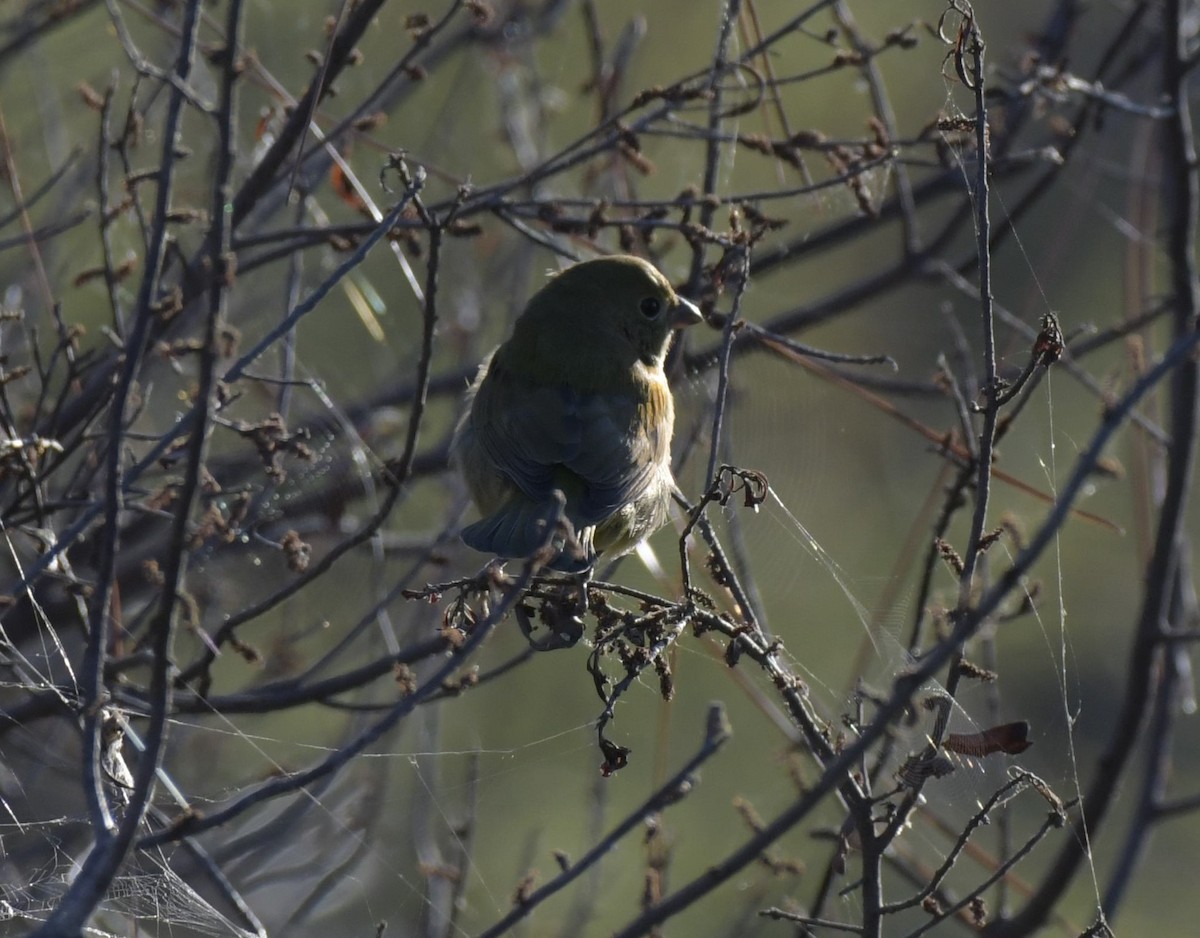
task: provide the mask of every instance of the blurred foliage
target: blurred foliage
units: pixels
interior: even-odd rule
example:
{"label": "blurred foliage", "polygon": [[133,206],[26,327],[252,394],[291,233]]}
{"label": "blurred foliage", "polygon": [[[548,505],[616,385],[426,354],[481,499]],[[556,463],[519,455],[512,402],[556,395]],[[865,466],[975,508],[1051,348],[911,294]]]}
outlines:
{"label": "blurred foliage", "polygon": [[[1160,640],[1159,627],[1191,637],[1189,458],[1186,352],[1196,294],[1185,221],[1197,184],[1184,153],[1192,4],[1000,4],[655,0],[232,3],[26,0],[0,9],[0,343],[0,505],[7,544],[0,656],[4,899],[19,930],[65,928],[81,879],[99,882],[93,928],[117,934],[363,934],[480,935],[512,916],[527,935],[651,934],[656,926],[702,936],[806,933],[760,913],[772,907],[883,933],[1084,933],[1103,908],[1122,934],[1186,933],[1200,906],[1170,875],[1195,856],[1187,798],[1197,778],[1188,643]],[[464,387],[550,268],[618,249],[648,256],[709,315],[672,353],[678,483],[688,504],[714,496],[688,541],[686,593],[679,547],[688,509],[639,556],[599,572],[579,637],[573,590],[518,562],[487,568],[454,537],[470,509],[446,453]],[[933,713],[953,690],[949,732],[967,735],[1027,720],[1030,737],[987,755],[947,751]],[[991,367],[1018,392],[1000,410],[993,471],[978,473]],[[977,807],[1014,778],[1023,789],[959,855],[951,851]],[[1057,882],[1052,862],[1080,843],[1078,797],[1103,804],[1080,862]],[[544,903],[537,892],[598,846],[599,861]],[[982,205],[990,208],[990,305],[979,300]],[[920,890],[954,857],[925,906],[877,914]],[[712,473],[722,463],[763,474],[771,491],[745,501],[754,477]],[[128,852],[97,832],[105,812],[133,838]],[[987,877],[1028,840],[1031,854],[995,886]],[[828,770],[857,739],[871,741],[850,772]],[[968,662],[997,679],[959,678],[957,622]],[[979,183],[979,129],[987,129],[987,201]],[[681,786],[667,781],[695,756],[704,766]],[[972,516],[983,478],[989,485],[986,517]]]}

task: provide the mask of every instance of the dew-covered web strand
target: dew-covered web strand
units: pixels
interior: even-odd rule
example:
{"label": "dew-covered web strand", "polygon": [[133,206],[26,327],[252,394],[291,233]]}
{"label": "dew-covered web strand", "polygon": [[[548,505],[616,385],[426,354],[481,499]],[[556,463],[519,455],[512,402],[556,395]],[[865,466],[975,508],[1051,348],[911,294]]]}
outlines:
{"label": "dew-covered web strand", "polygon": [[[576,750],[593,748],[593,724],[589,722],[572,726],[540,737],[515,747],[454,749],[428,749],[364,753],[360,759],[401,759],[414,770],[418,784],[424,786],[427,798],[435,805],[445,831],[463,856],[470,855],[448,812],[439,799],[458,788],[457,784],[441,782],[436,792],[431,788],[419,764],[421,758],[453,758],[494,757],[506,759],[564,738],[578,737],[580,741]],[[202,726],[186,721],[174,721],[186,727],[230,736],[239,739],[251,747],[252,751],[277,773],[286,773],[288,769],[266,751],[258,742],[286,742],[294,747],[320,753],[333,753],[337,746],[293,741],[271,736],[247,733],[219,712],[212,711],[225,727]],[[424,904],[432,908],[432,902],[422,884],[411,880],[391,860],[387,851],[380,849],[378,844],[372,844],[372,857]],[[360,845],[367,844],[364,835],[348,826],[307,789],[302,789],[305,795],[346,836]],[[470,872],[485,892],[495,911],[500,912],[506,910],[505,897],[499,895],[486,880],[484,871],[477,862],[469,862]],[[505,770],[479,774],[478,783],[483,784],[509,773]],[[456,923],[454,933],[464,935],[470,932]]]}
{"label": "dew-covered web strand", "polygon": [[[1079,810],[1083,813],[1084,807],[1074,729],[1079,713],[1072,713],[1069,690],[1067,611],[1066,607],[1060,531],[1054,535],[1054,566],[1057,597],[1056,615],[1058,634],[1056,673],[1067,738],[1067,753],[1075,795],[1079,802]],[[1043,466],[1052,495],[1057,498],[1057,479],[1056,448],[1052,380],[1048,373],[1044,384],[1046,391],[1046,403],[1049,438],[1049,467],[1039,456],[1039,463]],[[1098,879],[1088,825],[1080,825],[1082,831],[1086,858],[1094,893],[1097,910],[1102,910]],[[1037,603],[1029,602],[1048,645],[1050,641]]]}
{"label": "dew-covered web strand", "polygon": [[[247,733],[218,710],[210,709],[210,713],[225,725],[224,729],[207,725],[201,726],[188,721],[176,720],[171,722],[195,730],[232,736],[248,746],[257,757],[275,773],[282,775],[288,774],[289,769],[271,755],[259,742],[285,742],[298,748],[327,753],[335,751],[337,747],[288,740],[278,737]],[[422,886],[412,881],[392,863],[386,851],[380,850],[377,843],[370,843],[364,835],[350,826],[306,787],[298,790],[324,817],[339,830],[341,835],[353,841],[355,846],[368,848],[374,862],[384,867],[389,875],[404,885],[409,892],[428,905],[432,904]],[[464,936],[469,933],[457,925],[455,933]],[[412,758],[413,754],[405,753],[396,755]],[[363,892],[364,901],[370,900],[368,895]]]}
{"label": "dew-covered web strand", "polygon": [[[479,863],[471,856],[470,845],[463,840],[457,824],[443,805],[442,798],[460,786],[439,781],[436,790],[430,781],[420,759],[455,757],[480,758],[484,756],[511,758],[522,752],[538,748],[557,740],[579,737],[579,744],[566,751],[592,751],[594,747],[594,724],[590,721],[551,733],[515,747],[486,749],[479,747],[462,750],[433,750],[418,752],[389,754],[385,753],[373,757],[389,758],[393,755],[405,758],[413,769],[416,780],[422,787],[424,795],[435,808],[460,856],[466,857],[470,871],[486,894],[494,912],[500,914],[508,911],[506,896],[498,895],[486,879]],[[474,781],[479,785],[496,781],[505,776],[528,770],[528,764],[509,770],[493,770],[486,774],[481,772]],[[555,760],[562,758],[564,751],[557,751],[552,755]]]}
{"label": "dew-covered web strand", "polygon": [[[71,685],[73,696],[78,698],[78,682],[72,666],[58,634],[38,600],[31,585],[26,585],[24,592],[39,625],[39,636],[42,643],[41,655],[48,662],[58,659],[65,669]],[[28,686],[48,689],[58,697],[62,703],[69,704],[59,689],[59,682],[53,679],[50,674],[41,672],[9,638],[0,620],[0,640],[3,644],[4,654],[12,657],[19,669],[28,673],[29,677],[25,677]],[[26,582],[24,569],[8,528],[0,520],[0,526],[10,558],[22,581]],[[47,634],[53,647],[53,654],[46,644]],[[62,563],[67,563],[64,556]]]}
{"label": "dew-covered web strand", "polygon": [[[858,599],[850,587],[846,574],[783,500],[772,485],[768,490],[769,500],[769,514],[779,527],[791,538],[813,559],[833,582],[846,600],[854,616],[862,627],[865,634],[878,654],[879,648],[871,629],[868,610]],[[844,695],[795,655],[790,655],[789,659],[792,666],[802,672],[811,685],[821,688],[828,702],[843,702]]]}
{"label": "dew-covered web strand", "polygon": [[[346,452],[350,465],[346,468],[367,484],[365,496],[372,510],[376,508],[372,484],[374,466],[382,465],[383,461],[360,435],[344,412],[325,391],[322,383],[308,370],[304,387],[317,396],[325,419],[331,419],[340,432],[331,431],[323,449],[331,452],[335,445]],[[178,720],[173,722],[211,733],[225,734],[240,739],[277,774],[287,774],[287,770],[258,743],[285,742],[294,747],[324,753],[333,753],[338,747],[249,733],[216,709],[212,713],[225,727],[203,726]],[[306,787],[303,793],[342,834],[356,845],[370,850],[376,863],[381,865],[412,894],[432,907],[431,901],[422,884],[410,880],[392,861],[387,851],[381,849],[378,843],[368,843],[368,837],[350,827]],[[389,653],[399,650],[395,631],[381,602],[374,617]],[[385,566],[376,535],[372,540],[371,593],[376,596],[384,589],[379,577]],[[299,488],[314,475],[323,476],[332,470],[324,466],[308,474],[300,473],[291,485]],[[361,758],[394,757],[408,758],[414,766],[418,753],[365,753]],[[474,869],[475,876],[494,903],[495,899],[480,870]],[[287,503],[289,488],[270,496]],[[319,456],[337,465],[340,461],[321,450]],[[446,831],[462,846],[452,825],[446,823]],[[426,755],[435,756],[460,754],[434,752]],[[456,926],[457,933],[466,934],[460,926]],[[446,815],[439,805],[438,809],[444,819]],[[278,510],[286,513],[286,505]],[[364,901],[370,899],[364,891]]]}
{"label": "dew-covered web strand", "polygon": [[[199,933],[227,938],[252,938],[265,932],[247,930],[216,909],[173,870],[161,849],[150,852],[141,852],[128,859],[125,867],[110,885],[97,910],[97,918],[84,928],[84,934],[116,938],[116,933],[108,932],[99,923],[115,917],[154,921],[162,925],[187,927]],[[82,860],[60,849],[52,829],[59,826],[73,826],[77,819],[63,817],[37,822],[54,854],[55,859],[26,878],[23,886],[13,882],[0,884],[0,921],[44,922],[57,905]],[[17,825],[23,834],[32,825]]]}
{"label": "dew-covered web strand", "polygon": [[[862,629],[865,638],[873,649],[880,662],[896,671],[911,661],[911,657],[888,631],[873,624],[873,615],[864,603],[858,598],[850,584],[850,577],[846,572],[821,544],[772,487],[768,495],[780,514],[772,513],[772,517],[819,565],[834,583],[845,599]],[[836,697],[840,695],[808,670],[804,669],[817,683]]]}
{"label": "dew-covered web strand", "polygon": [[[878,637],[876,632],[872,628],[863,606],[852,595],[841,572],[816,541],[790,513],[786,512],[802,534],[796,538],[823,565],[833,578],[858,614],[860,621],[881,659],[885,656],[880,646],[882,642],[886,643],[887,636]],[[1066,612],[1062,606],[1062,594],[1060,588],[1060,630],[1062,653],[1060,669],[1060,690],[1064,711],[1069,711],[1067,688],[1067,671],[1066,650],[1067,644],[1066,621]],[[973,189],[967,175],[965,163],[953,143],[947,140],[948,145],[958,158],[958,166],[964,175],[965,187],[968,197],[973,198]],[[1074,734],[1070,738],[1070,756],[1076,793],[1079,793],[1079,774],[1074,751]],[[947,106],[949,114],[956,111],[948,88],[947,95]],[[1087,858],[1091,865],[1093,860],[1090,844],[1087,845]],[[1058,574],[1061,586],[1062,570],[1061,558],[1058,558]],[[896,649],[901,657],[906,654],[899,648]],[[1096,877],[1092,868],[1093,884]]]}
{"label": "dew-covered web strand", "polygon": [[[1067,738],[1067,754],[1074,794],[1078,800],[1080,813],[1084,812],[1083,795],[1074,728],[1079,714],[1071,712],[1068,666],[1068,647],[1069,639],[1061,542],[1061,528],[1054,533],[1054,565],[1056,589],[1057,655],[1055,671]],[[1038,459],[1054,502],[1058,501],[1057,443],[1052,375],[1048,368],[1044,379],[1048,441],[1049,466],[1039,454]],[[1014,223],[1011,227],[1011,235],[1045,310],[1050,311],[1052,307],[1036,268]],[[1090,875],[1097,910],[1103,910],[1090,831],[1086,825],[1081,825],[1084,839],[1084,851]],[[1026,593],[1026,599],[1035,616],[1053,659],[1054,653],[1038,604]],[[999,191],[993,189],[993,194],[1007,218],[1008,210]]]}
{"label": "dew-covered web strand", "polygon": [[[1004,783],[998,776],[1003,767],[1020,764],[1012,755],[994,755],[976,758],[940,750],[954,767],[947,775],[929,780],[918,808],[925,823],[905,825],[904,839],[944,860],[959,837],[966,817],[978,810]],[[870,673],[886,682],[894,681],[915,666],[915,661],[884,622],[895,618],[886,612],[873,615],[856,595],[848,574],[773,489],[767,510],[779,526],[814,559],[844,597],[863,631],[863,646],[875,655],[872,663],[860,656],[849,679],[856,682]],[[898,784],[895,774],[906,759],[918,755],[933,739],[938,718],[919,709],[912,727],[894,727],[896,746],[889,752],[879,752],[880,764],[870,770],[884,790]],[[983,729],[960,701],[947,699],[944,688],[935,680],[926,680],[918,694],[918,699],[948,700],[950,708],[945,729],[950,733],[975,734]],[[790,663],[821,691],[827,707],[826,718],[855,711],[851,693],[839,690],[792,655]],[[991,862],[974,847],[968,848],[968,855],[980,855],[980,863],[988,869]]]}
{"label": "dew-covered web strand", "polygon": [[[331,415],[349,442],[348,448],[357,476],[365,486],[371,514],[379,508],[379,498],[375,473],[385,462],[362,437],[345,411],[335,403],[316,376],[309,371],[310,387],[327,413]],[[374,562],[372,566],[372,589],[377,596],[382,597],[386,590],[379,578],[385,568],[381,534],[378,530],[370,539],[369,546]],[[376,618],[383,641],[389,654],[395,655],[400,650],[396,632],[385,605],[381,603],[377,609]]]}
{"label": "dew-covered web strand", "polygon": [[[863,631],[864,640],[874,652],[876,666],[885,678],[894,680],[914,664],[912,657],[886,627],[876,625],[872,614],[851,587],[848,575],[772,488],[769,494],[778,514],[771,512],[776,521],[820,566],[844,597]],[[793,659],[793,664],[826,694],[826,699],[841,707],[847,704],[847,695],[836,689],[799,660]],[[957,700],[952,702],[951,720],[968,730],[979,730],[978,725]],[[978,789],[975,781],[969,780],[962,783],[948,782],[943,789],[953,794],[971,791],[971,800],[978,800]],[[924,686],[941,696],[942,690],[937,682],[930,680]],[[856,665],[854,679],[867,669]]]}
{"label": "dew-covered web strand", "polygon": [[[232,922],[198,894],[171,869],[161,851],[139,853],[128,862],[142,864],[136,872],[124,871],[114,880],[102,901],[101,910],[113,914],[153,919],[186,926],[207,934],[245,936],[253,934]],[[6,799],[0,799],[0,804],[20,836],[44,830],[46,840],[61,858],[47,869],[44,876],[30,875],[23,886],[9,881],[0,890],[0,920],[44,921],[38,915],[48,915],[58,905],[60,889],[64,889],[82,860],[61,852],[51,831],[55,826],[75,824],[75,819],[66,816],[50,820],[22,821]],[[78,688],[69,658],[46,614],[30,590],[28,597],[41,627],[43,658],[48,662],[61,661],[70,679],[73,698],[78,696]],[[51,689],[65,705],[69,704],[56,681],[41,672],[6,638],[0,626],[0,634],[16,666],[25,673],[24,687],[40,686]],[[159,780],[183,807],[182,797],[164,771],[159,770]],[[22,575],[20,560],[6,530],[5,539],[15,566]],[[131,727],[125,727],[125,733],[139,749],[144,748]],[[108,934],[94,926],[87,926],[88,934]],[[50,635],[53,652],[46,644],[45,634]],[[147,870],[143,864],[154,864],[155,869]]]}
{"label": "dew-covered web strand", "polygon": [[[1067,735],[1067,751],[1072,787],[1082,809],[1083,792],[1080,780],[1074,732],[1075,718],[1071,713],[1067,654],[1068,642],[1060,532],[1054,534],[1056,579],[1058,594],[1058,655],[1032,596],[1026,594],[1047,645],[1048,652],[1054,664]],[[1056,445],[1050,384],[1047,374],[1047,410],[1050,433],[1049,445],[1050,464],[1047,470],[1044,461],[1039,460],[1047,474],[1052,497],[1057,500]],[[1010,220],[1008,232],[1027,268],[1045,309],[1050,310],[1051,306],[1031,258],[1014,224]],[[963,177],[964,191],[974,201],[974,190],[962,152],[950,138],[943,137]],[[1089,832],[1084,828],[1085,854],[1090,872],[1097,910],[1101,908],[1098,880]],[[952,89],[947,85],[946,112],[962,115],[953,101]],[[994,186],[989,192],[1008,217],[1008,212],[998,188]]]}

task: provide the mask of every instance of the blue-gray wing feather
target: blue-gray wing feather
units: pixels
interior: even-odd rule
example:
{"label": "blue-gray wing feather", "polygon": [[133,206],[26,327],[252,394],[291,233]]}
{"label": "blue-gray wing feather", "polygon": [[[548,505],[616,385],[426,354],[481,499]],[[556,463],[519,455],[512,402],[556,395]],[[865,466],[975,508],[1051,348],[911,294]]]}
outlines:
{"label": "blue-gray wing feather", "polygon": [[501,471],[534,503],[544,503],[555,489],[568,489],[569,514],[576,527],[596,524],[641,495],[659,470],[660,427],[643,419],[644,410],[632,393],[580,392],[565,385],[537,385],[505,371],[493,362],[488,378],[481,384],[474,403],[474,428],[480,444]]}

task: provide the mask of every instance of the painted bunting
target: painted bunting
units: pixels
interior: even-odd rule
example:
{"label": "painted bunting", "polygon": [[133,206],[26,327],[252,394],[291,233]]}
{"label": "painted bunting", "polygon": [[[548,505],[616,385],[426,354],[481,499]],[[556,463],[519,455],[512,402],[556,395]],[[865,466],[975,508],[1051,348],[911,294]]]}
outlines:
{"label": "painted bunting", "polygon": [[552,514],[556,489],[565,497],[564,515],[574,531],[574,545],[566,537],[553,542],[559,552],[548,566],[561,571],[579,573],[591,569],[599,555],[613,557],[629,551],[665,523],[674,486],[669,460],[675,408],[663,365],[674,330],[699,322],[702,315],[692,303],[678,296],[664,276],[645,260],[630,256],[614,256],[580,263],[554,276],[529,302],[516,322],[512,336],[485,359],[467,396],[467,409],[457,428],[451,452],[483,517],[463,530],[462,539],[474,549],[506,558],[529,556],[548,540],[544,520]]}

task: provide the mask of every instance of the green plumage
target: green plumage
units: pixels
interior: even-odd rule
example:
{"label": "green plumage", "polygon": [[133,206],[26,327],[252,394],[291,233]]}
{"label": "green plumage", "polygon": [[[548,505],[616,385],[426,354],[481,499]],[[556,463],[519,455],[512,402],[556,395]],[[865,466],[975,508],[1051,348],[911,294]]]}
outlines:
{"label": "green plumage", "polygon": [[551,512],[555,490],[566,496],[565,512],[581,548],[577,556],[563,550],[550,566],[575,573],[590,567],[600,553],[614,556],[629,551],[666,521],[674,483],[669,466],[674,405],[662,366],[673,330],[700,320],[696,307],[677,296],[666,279],[649,264],[635,257],[618,256],[581,263],[556,276],[529,301],[510,338],[484,362],[468,395],[468,408],[456,431],[453,453],[483,518],[463,530],[463,541],[481,551],[504,557],[526,557],[548,540],[541,520]]}

